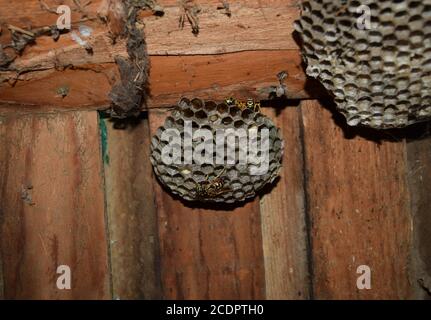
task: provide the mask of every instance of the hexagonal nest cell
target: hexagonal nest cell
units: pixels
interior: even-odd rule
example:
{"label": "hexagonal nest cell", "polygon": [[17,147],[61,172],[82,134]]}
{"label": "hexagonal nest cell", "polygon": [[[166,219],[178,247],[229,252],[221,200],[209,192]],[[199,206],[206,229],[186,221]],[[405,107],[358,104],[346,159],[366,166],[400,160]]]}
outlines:
{"label": "hexagonal nest cell", "polygon": [[302,2],[302,12],[301,19],[295,23],[296,30],[300,33],[303,44],[303,52],[307,66],[307,74],[319,80],[333,95],[338,108],[344,114],[350,126],[363,125],[380,129],[404,127],[431,118],[431,0],[382,0],[378,1],[364,0],[309,0]]}
{"label": "hexagonal nest cell", "polygon": [[[151,150],[151,161],[156,175],[160,182],[174,194],[188,201],[231,203],[241,202],[254,197],[266,185],[272,183],[278,177],[282,164],[284,145],[279,130],[270,119],[258,111],[248,108],[242,109],[236,105],[232,105],[226,102],[218,104],[212,101],[203,101],[199,99],[190,100],[183,98],[167,118],[163,126],[159,128],[152,139]],[[188,149],[193,155],[204,142],[200,138],[196,138],[195,133],[202,129],[211,133],[212,140],[205,141],[213,145],[212,163],[197,161],[194,156],[191,162],[185,161],[185,153]],[[228,129],[244,129],[247,134],[248,143],[241,143],[241,139],[235,138],[234,145],[230,139],[231,153],[227,152],[228,139],[217,140],[217,134]],[[163,155],[167,154],[164,148],[171,143],[163,134],[172,131],[180,133],[181,141],[177,147],[181,148],[181,152],[175,155],[171,151],[172,161],[164,161]],[[267,156],[260,156],[262,140],[268,141]],[[254,161],[244,163],[239,161],[241,152]],[[251,155],[250,142],[258,146],[259,153]],[[258,174],[252,172],[252,168],[260,167],[268,169]],[[191,124],[193,134],[186,129],[186,123]],[[257,134],[250,135],[250,129],[254,129]],[[190,144],[185,143],[189,138]]]}

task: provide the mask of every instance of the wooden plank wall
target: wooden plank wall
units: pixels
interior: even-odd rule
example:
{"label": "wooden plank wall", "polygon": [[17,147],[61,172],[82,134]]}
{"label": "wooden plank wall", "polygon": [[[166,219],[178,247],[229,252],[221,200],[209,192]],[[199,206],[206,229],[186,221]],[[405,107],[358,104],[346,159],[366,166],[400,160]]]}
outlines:
{"label": "wooden plank wall", "polygon": [[263,196],[261,200],[261,212],[263,240],[266,287],[266,298],[271,299],[306,299],[311,297],[312,292],[309,265],[309,247],[307,229],[307,219],[305,209],[304,169],[303,148],[301,126],[301,116],[300,109],[296,107],[287,107],[280,110],[271,109],[265,110],[265,114],[275,120],[275,124],[280,127],[285,143],[285,151],[283,161],[283,168],[280,179],[273,189],[269,189]]}
{"label": "wooden plank wall", "polygon": [[[229,209],[222,205],[209,209],[204,209],[192,206],[172,197],[154,179],[154,185],[159,218],[159,228],[162,262],[161,266],[164,291],[165,297],[173,299],[261,299],[265,297],[265,284],[261,230],[258,199],[248,203],[242,207]],[[163,123],[168,114],[166,111],[152,111],[149,116],[152,134]]]}
{"label": "wooden plank wall", "polygon": [[431,163],[431,127],[429,123],[417,128],[408,139],[407,147],[408,155],[408,178],[410,190],[410,199],[411,213],[413,221],[413,235],[412,239],[413,243],[411,250],[411,280],[413,284],[415,297],[419,299],[430,299],[431,293],[431,217],[430,213],[431,203],[430,195],[431,193],[431,169],[429,164]]}
{"label": "wooden plank wall", "polygon": [[[105,209],[97,112],[80,112],[78,113],[65,113],[48,116],[32,115],[4,120],[1,125],[0,170],[1,189],[0,193],[1,215],[0,239],[5,298],[40,299],[105,299],[110,297],[110,277],[108,263],[107,238],[105,222]],[[72,290],[59,290],[56,285],[57,277],[57,268],[61,265],[68,265],[72,271]]]}
{"label": "wooden plank wall", "polygon": [[109,228],[109,234],[111,258],[111,270],[114,299],[159,299],[163,297],[161,289],[158,227],[157,220],[157,209],[154,198],[154,191],[152,185],[152,169],[149,158],[150,133],[148,119],[143,119],[139,122],[133,123],[121,130],[116,130],[114,122],[104,119],[101,123],[101,130],[106,189],[106,198]]}
{"label": "wooden plank wall", "polygon": [[[405,158],[405,142],[401,140],[396,142],[378,141],[379,133],[375,134],[376,141],[369,140],[357,132],[355,137],[349,138],[345,135],[356,131],[342,126],[337,126],[334,122],[330,111],[315,103],[306,102],[302,106],[305,148],[306,170],[307,205],[311,222],[314,297],[326,299],[344,299],[373,298],[404,299],[410,297],[410,287],[408,274],[411,227],[411,218],[409,212],[409,195],[406,180],[407,166]],[[356,289],[357,268],[362,265],[369,266],[372,272],[372,290],[360,290]]]}
{"label": "wooden plank wall", "polygon": [[[259,0],[234,2],[230,19],[215,9],[220,1],[202,0],[201,34],[196,38],[189,30],[177,30],[179,10],[176,0],[159,1],[167,8],[165,18],[148,17],[146,21],[148,48],[152,61],[151,84],[152,98],[150,107],[136,123],[123,123],[126,127],[118,130],[107,118],[100,120],[96,111],[109,103],[106,95],[117,75],[113,61],[115,55],[124,53],[124,44],[110,45],[105,27],[94,23],[94,56],[89,56],[67,36],[55,43],[49,38],[39,39],[37,45],[29,47],[17,61],[19,68],[39,66],[42,70],[21,74],[14,87],[15,72],[0,73],[0,241],[0,298],[57,299],[379,299],[429,298],[431,289],[430,242],[431,141],[428,126],[421,125],[394,133],[348,128],[328,100],[303,100],[319,96],[320,87],[305,78],[298,48],[292,36],[292,22],[299,14],[296,0],[269,1],[262,7]],[[230,95],[267,99],[269,87],[278,84],[276,74],[283,70],[289,72],[286,82],[289,97],[302,100],[298,106],[290,102],[271,104],[264,111],[282,129],[286,150],[281,178],[259,198],[240,207],[199,207],[184,203],[163,190],[153,175],[149,159],[149,138],[170,111],[166,109],[183,95],[220,99]],[[22,21],[40,25],[51,24],[52,17],[41,10],[36,0],[13,2],[0,0],[0,21],[22,25]],[[72,290],[58,290],[56,268],[61,264],[70,265],[72,272]],[[359,265],[368,265],[372,273],[372,290],[358,290],[356,283]],[[68,85],[71,93],[63,99],[54,94],[59,85]],[[89,13],[95,13],[101,1],[92,1]]]}
{"label": "wooden plank wall", "polygon": [[[380,134],[381,141],[373,141],[363,132],[347,128],[325,105],[310,101],[294,107],[264,110],[281,126],[287,149],[282,177],[273,190],[240,208],[198,208],[182,202],[164,191],[152,175],[148,156],[149,136],[163,121],[168,111],[155,110],[135,124],[121,130],[114,129],[112,123],[103,119],[100,131],[96,112],[74,112],[3,119],[0,126],[1,156],[1,249],[5,298],[42,298],[59,299],[88,298],[149,299],[153,298],[192,299],[346,299],[381,298],[402,299],[427,296],[428,278],[427,214],[429,209],[428,176],[429,139],[387,141]],[[59,291],[55,285],[58,264],[70,265],[73,271],[73,290]],[[364,264],[372,269],[372,291],[356,289],[357,267]]]}

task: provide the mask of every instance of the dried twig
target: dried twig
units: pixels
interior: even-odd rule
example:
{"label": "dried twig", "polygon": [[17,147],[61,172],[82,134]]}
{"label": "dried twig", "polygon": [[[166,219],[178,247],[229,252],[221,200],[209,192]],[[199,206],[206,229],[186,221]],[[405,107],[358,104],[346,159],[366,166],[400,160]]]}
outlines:
{"label": "dried twig", "polygon": [[[56,25],[42,27],[29,30],[24,29],[13,25],[8,25],[8,28],[11,33],[12,39],[11,43],[5,47],[10,47],[14,49],[16,53],[21,54],[27,45],[34,44],[37,38],[43,36],[51,36],[55,42],[58,40],[61,34],[69,32],[71,30],[64,29],[60,30]],[[97,18],[91,18],[87,17],[77,21],[76,25],[86,21],[91,21]]]}
{"label": "dried twig", "polygon": [[181,13],[179,20],[179,25],[180,29],[184,28],[185,23],[186,19],[190,24],[192,28],[192,33],[197,36],[198,35],[200,30],[199,23],[199,19],[198,15],[201,11],[200,7],[196,4],[194,0],[181,0],[180,3],[182,12]]}
{"label": "dried twig", "polygon": [[230,5],[227,1],[223,0],[222,0],[220,5],[217,8],[217,10],[223,10],[223,14],[224,14],[230,18],[232,15],[232,13],[230,9]]}
{"label": "dried twig", "polygon": [[136,8],[143,9],[150,9],[155,15],[162,16],[164,15],[164,8],[158,4],[159,3],[155,0],[132,0],[130,4]]}
{"label": "dried twig", "polygon": [[[0,71],[9,71],[16,72],[17,75],[12,84],[14,85],[20,75],[28,72],[45,70],[45,68],[37,66],[33,66],[29,68],[20,69],[14,66],[13,62],[24,50],[27,46],[35,43],[37,38],[41,36],[51,36],[56,42],[62,33],[66,33],[71,31],[67,29],[59,30],[56,25],[42,27],[28,30],[14,25],[7,25],[8,28],[11,34],[12,41],[6,45],[0,45]],[[57,14],[56,10],[48,6],[43,0],[39,0],[40,7],[44,10],[53,14]],[[93,21],[99,19],[96,17],[90,17],[86,14],[79,20],[71,25],[74,26],[86,21]],[[74,1],[78,9],[74,9],[84,11],[87,6],[92,2],[88,0],[84,5],[79,1]],[[5,52],[6,47],[15,50],[15,55],[12,56]],[[85,48],[88,52],[92,53],[92,49],[90,45],[86,45]],[[0,28],[0,35],[1,33],[1,26]]]}
{"label": "dried twig", "polygon": [[0,71],[7,71],[8,68],[11,63],[15,60],[16,56],[16,55],[13,57],[11,57],[4,52],[4,48],[0,43]]}
{"label": "dried twig", "polygon": [[[73,11],[81,13],[81,18],[84,19],[89,17],[89,15],[86,9],[86,7],[90,5],[93,1],[89,0],[84,4],[81,4],[80,0],[73,0],[73,2],[75,6],[72,10]],[[41,9],[54,14],[57,14],[57,10],[47,5],[43,0],[39,0],[39,2]],[[89,18],[92,20],[95,18]]]}
{"label": "dried twig", "polygon": [[42,9],[48,12],[55,14],[57,14],[57,10],[50,7],[42,0],[39,0],[39,2],[41,9]]}
{"label": "dried twig", "polygon": [[12,25],[8,25],[8,29],[10,30],[12,37],[12,41],[10,45],[17,53],[21,54],[26,46],[35,42],[36,38],[45,35],[50,35],[55,41],[59,38],[61,31],[55,26],[43,27],[30,30],[26,30],[16,26]]}
{"label": "dried twig", "polygon": [[85,8],[90,4],[91,4],[91,0],[87,1],[85,4],[81,4],[80,0],[73,0],[74,5],[75,4],[77,11],[81,13],[81,17],[83,17],[84,18],[89,16],[89,15]]}
{"label": "dried twig", "polygon": [[[49,35],[56,41],[60,38],[61,33],[65,33],[71,31],[66,29],[60,30],[56,25],[48,26],[30,30],[26,30],[22,28],[13,25],[9,25],[8,28],[10,30],[12,37],[12,41],[9,47],[11,47],[19,54],[21,54],[27,45],[35,43],[36,39],[41,36]],[[79,23],[90,20],[95,20],[98,18],[92,18],[86,13],[85,8],[92,2],[88,0],[85,4],[81,4],[80,0],[73,0],[77,10],[82,13],[82,19],[76,23]],[[52,8],[46,4],[43,0],[39,0],[40,7],[44,10],[53,14],[57,14],[56,9]]]}
{"label": "dried twig", "polygon": [[26,35],[30,37],[35,37],[35,33],[23,29],[12,25],[8,25],[8,29],[12,32],[17,32]]}

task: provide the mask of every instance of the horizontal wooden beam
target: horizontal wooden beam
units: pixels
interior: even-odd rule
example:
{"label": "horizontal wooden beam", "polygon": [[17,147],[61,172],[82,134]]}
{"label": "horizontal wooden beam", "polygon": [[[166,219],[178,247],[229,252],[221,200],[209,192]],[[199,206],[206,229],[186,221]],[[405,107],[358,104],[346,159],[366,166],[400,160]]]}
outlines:
{"label": "horizontal wooden beam", "polygon": [[[199,33],[196,37],[191,31],[191,26],[187,22],[183,28],[179,28],[179,21],[182,11],[178,0],[159,0],[158,2],[164,9],[165,14],[161,17],[150,15],[144,16],[146,39],[149,55],[188,55],[228,53],[249,50],[264,50],[297,49],[298,47],[292,35],[293,29],[293,21],[299,17],[299,6],[297,0],[273,0],[269,1],[251,0],[240,0],[230,1],[231,16],[226,15],[224,10],[218,10],[221,0],[197,0],[200,9],[199,18]],[[18,1],[0,0],[0,6],[2,10],[0,14],[0,23],[17,25],[21,27],[39,27],[56,24],[57,15],[42,9],[38,0],[22,0]],[[88,18],[96,17],[98,12],[106,0],[94,0],[85,8]],[[99,20],[79,23],[91,26],[95,29],[92,37],[97,38],[106,33],[107,29]],[[62,36],[53,47],[63,48],[68,47],[74,43],[70,36]],[[72,22],[78,24],[82,17],[80,13],[74,10],[72,16]],[[58,5],[58,1],[44,0],[44,2],[54,8]],[[73,10],[75,6],[72,0],[60,1],[69,5]],[[27,51],[42,53],[39,45]]]}
{"label": "horizontal wooden beam", "polygon": [[[229,6],[232,13],[230,18],[219,9],[220,1],[211,0],[199,1],[201,11],[199,15],[200,33],[195,37],[187,24],[183,30],[177,26],[181,10],[177,1],[158,1],[165,9],[164,17],[144,16],[146,38],[152,66],[150,80],[151,99],[150,108],[166,107],[174,104],[183,96],[196,96],[208,99],[221,100],[230,95],[267,99],[272,87],[278,85],[277,73],[285,71],[289,74],[285,82],[288,98],[303,99],[315,96],[306,90],[306,77],[303,71],[299,49],[292,35],[293,31],[292,23],[299,15],[296,1],[268,1],[263,4],[258,1],[237,1]],[[116,56],[126,54],[124,40],[113,44],[107,27],[97,19],[80,23],[92,28],[92,34],[87,40],[93,48],[93,54],[89,53],[68,34],[63,34],[57,42],[48,37],[38,38],[35,45],[27,47],[11,66],[10,71],[0,72],[0,113],[48,112],[62,110],[89,110],[106,108],[109,104],[108,93],[118,78],[118,72],[114,60]],[[24,0],[19,3],[0,0],[0,7],[4,8],[0,14],[0,23],[17,25],[22,28],[51,25],[55,23],[57,16],[42,9],[38,0]],[[94,1],[86,8],[88,17],[96,17],[102,1]],[[8,32],[3,32],[0,43],[8,43]],[[82,18],[77,12],[73,12],[72,23]],[[59,92],[65,89],[68,94],[64,98]],[[64,1],[73,7],[73,1]],[[75,30],[79,24],[74,24]]]}
{"label": "horizontal wooden beam", "polygon": [[[151,90],[150,108],[168,107],[176,104],[182,96],[199,97],[206,99],[222,100],[231,95],[243,98],[250,97],[257,99],[268,99],[271,88],[278,85],[277,72],[286,71],[289,75],[284,83],[287,88],[287,97],[294,99],[306,99],[312,96],[321,94],[314,89],[309,92],[309,86],[301,65],[301,60],[298,50],[282,50],[280,51],[264,51],[244,52],[220,55],[184,56],[151,56],[151,63],[152,67],[150,76]],[[59,110],[82,110],[103,109],[109,106],[108,93],[117,76],[117,69],[115,64],[108,63],[95,65],[83,65],[79,68],[72,68],[62,71],[53,71],[37,81],[25,81],[19,82],[13,87],[0,87],[0,114],[39,112],[51,112]],[[68,93],[66,97],[62,97],[58,92],[63,88],[67,88]]]}

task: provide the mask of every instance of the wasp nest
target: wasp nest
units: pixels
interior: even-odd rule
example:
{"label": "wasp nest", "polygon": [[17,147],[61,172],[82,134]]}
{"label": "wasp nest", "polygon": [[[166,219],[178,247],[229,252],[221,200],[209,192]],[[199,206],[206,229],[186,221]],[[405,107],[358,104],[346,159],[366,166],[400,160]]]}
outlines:
{"label": "wasp nest", "polygon": [[382,0],[378,1],[366,0],[310,0],[302,2],[302,18],[294,24],[303,41],[303,51],[307,65],[307,74],[318,79],[334,95],[338,109],[346,116],[349,126],[364,125],[380,129],[402,127],[431,118],[431,0]]}
{"label": "wasp nest", "polygon": [[219,104],[209,101],[182,99],[152,139],[151,150],[151,160],[156,175],[161,183],[177,195],[188,201],[235,203],[254,197],[259,190],[276,179],[280,171],[283,153],[283,142],[280,136],[280,132],[269,118],[260,113],[259,105],[250,100],[247,104],[231,99]]}

